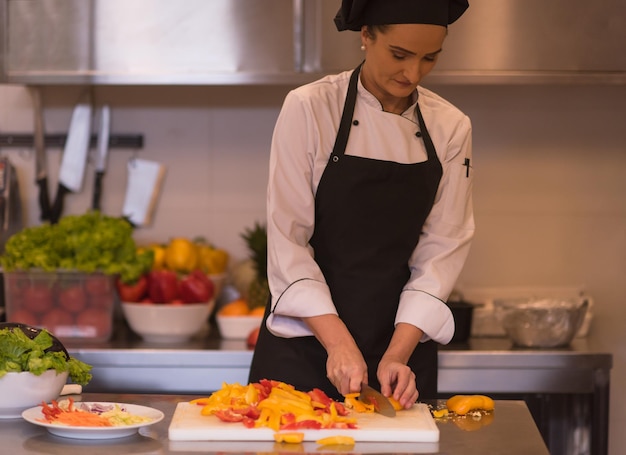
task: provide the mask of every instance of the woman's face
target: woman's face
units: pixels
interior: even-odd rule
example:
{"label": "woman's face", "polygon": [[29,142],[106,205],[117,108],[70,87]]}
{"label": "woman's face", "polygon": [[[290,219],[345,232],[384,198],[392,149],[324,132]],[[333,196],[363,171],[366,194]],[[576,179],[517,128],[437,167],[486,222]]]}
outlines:
{"label": "woman's face", "polygon": [[366,51],[366,57],[363,69],[363,83],[368,90],[380,100],[398,98],[405,98],[411,95],[422,78],[432,70],[441,51],[447,29],[443,26],[424,24],[399,24],[386,26],[384,32],[378,30],[373,34],[364,26],[361,31],[361,39]]}

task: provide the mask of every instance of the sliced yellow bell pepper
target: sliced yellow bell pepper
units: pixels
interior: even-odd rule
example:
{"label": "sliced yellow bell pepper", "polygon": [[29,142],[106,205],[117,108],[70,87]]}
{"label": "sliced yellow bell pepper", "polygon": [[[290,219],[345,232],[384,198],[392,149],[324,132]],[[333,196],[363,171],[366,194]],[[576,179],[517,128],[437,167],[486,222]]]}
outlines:
{"label": "sliced yellow bell pepper", "polygon": [[490,397],[483,395],[455,395],[448,399],[446,403],[447,409],[458,415],[465,415],[472,410],[477,410],[490,411],[494,410],[494,401]]}
{"label": "sliced yellow bell pepper", "polygon": [[319,445],[354,445],[356,440],[352,437],[346,436],[331,436],[324,438],[319,439],[315,442]]}
{"label": "sliced yellow bell pepper", "polygon": [[287,443],[301,443],[304,439],[304,433],[300,432],[278,432],[274,434],[274,439],[276,442]]}

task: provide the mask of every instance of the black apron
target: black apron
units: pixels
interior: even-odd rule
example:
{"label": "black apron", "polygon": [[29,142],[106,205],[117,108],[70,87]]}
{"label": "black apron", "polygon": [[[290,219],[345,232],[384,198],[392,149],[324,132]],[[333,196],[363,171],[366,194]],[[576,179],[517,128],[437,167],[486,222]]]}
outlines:
{"label": "black apron", "polygon": [[[423,139],[428,155],[427,161],[411,164],[403,164],[348,155],[344,154],[351,127],[358,128],[358,120],[353,120],[360,66],[351,76],[343,113],[334,148],[319,184],[315,199],[315,228],[310,243],[314,250],[314,256],[324,275],[339,315],[353,336],[368,365],[368,381],[374,388],[380,388],[376,373],[379,362],[391,340],[401,292],[410,275],[408,261],[418,242],[423,225],[432,208],[442,173],[442,168],[418,107],[416,109],[420,130],[415,133]],[[343,399],[326,375],[326,351],[314,336],[287,338],[276,337],[267,330],[264,320],[251,365],[249,380],[255,382],[265,378],[286,382],[305,392],[318,387],[337,400]],[[437,389],[437,343],[430,341],[418,345],[408,363],[417,377],[416,382],[421,398],[435,398]],[[268,303],[265,320],[271,310]]]}

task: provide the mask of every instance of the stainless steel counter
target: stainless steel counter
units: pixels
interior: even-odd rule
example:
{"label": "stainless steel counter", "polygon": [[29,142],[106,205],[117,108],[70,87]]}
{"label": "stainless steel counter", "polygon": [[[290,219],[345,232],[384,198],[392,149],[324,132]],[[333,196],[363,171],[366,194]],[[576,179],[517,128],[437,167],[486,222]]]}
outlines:
{"label": "stainless steel counter", "polygon": [[[602,455],[607,454],[609,396],[612,355],[595,349],[591,340],[576,338],[570,347],[546,350],[515,349],[505,338],[477,338],[463,344],[451,344],[439,350],[439,392],[442,397],[460,393],[484,393],[497,398],[524,399],[529,405],[546,441],[552,440],[551,453],[571,453],[572,445],[590,447],[587,453]],[[160,345],[143,342],[124,327],[119,327],[111,341],[97,344],[66,344],[70,353],[93,366],[94,380],[86,387],[85,392],[202,394],[219,389],[224,381],[246,383],[252,352],[243,341],[222,340],[211,330],[182,345]],[[565,420],[571,429],[572,436],[561,434],[571,430],[552,424],[548,420]],[[546,402],[558,403],[558,412],[565,415],[555,415],[553,410],[546,410]],[[572,423],[570,414],[585,416]]]}
{"label": "stainless steel counter", "polygon": [[[177,402],[188,401],[194,397],[187,395],[98,394],[84,393],[81,401],[100,401],[138,404],[159,409],[165,414],[165,418],[157,424],[141,429],[139,434],[118,439],[106,440],[85,440],[64,438],[51,435],[43,428],[19,419],[2,421],[0,425],[0,439],[2,443],[2,453],[19,454],[81,455],[140,454],[191,454],[204,453],[208,454],[239,453],[253,454],[306,453],[331,453],[310,442],[287,447],[268,442],[219,442],[197,441],[169,441],[168,430]],[[450,421],[437,424],[440,431],[440,440],[436,443],[371,443],[357,442],[350,454],[385,453],[468,455],[482,455],[486,453],[493,455],[550,455],[523,401],[498,401],[490,424],[481,426],[473,431],[468,431]],[[332,453],[337,453],[335,448]]]}
{"label": "stainless steel counter", "polygon": [[[183,344],[158,344],[144,342],[123,326],[119,326],[110,342],[101,343],[66,343],[69,353],[93,366],[94,379],[86,391],[103,392],[181,393],[203,393],[221,388],[222,382],[246,382],[252,353],[243,340],[224,340],[212,329]],[[577,339],[567,348],[545,350],[517,349],[505,338],[473,338],[468,343],[444,345],[439,352],[439,392],[443,394],[465,392],[498,393],[595,393],[609,385],[612,354],[595,350],[588,339]]]}

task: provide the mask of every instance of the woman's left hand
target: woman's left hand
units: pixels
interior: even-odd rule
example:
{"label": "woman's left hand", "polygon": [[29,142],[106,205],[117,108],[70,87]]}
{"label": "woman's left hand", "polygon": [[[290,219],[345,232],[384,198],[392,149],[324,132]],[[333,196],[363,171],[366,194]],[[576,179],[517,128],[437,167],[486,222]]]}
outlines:
{"label": "woman's left hand", "polygon": [[381,393],[386,396],[392,396],[400,402],[403,407],[409,408],[416,402],[419,395],[416,384],[416,375],[407,364],[409,359],[423,335],[423,331],[413,325],[405,323],[398,323],[396,327],[390,343],[378,366],[377,372],[377,376],[381,385]]}
{"label": "woman's left hand", "polygon": [[419,395],[416,385],[416,375],[407,365],[400,361],[389,356],[385,355],[381,360],[378,366],[377,374],[381,387],[381,393],[385,396],[393,396],[403,407],[408,409],[416,402]]}

